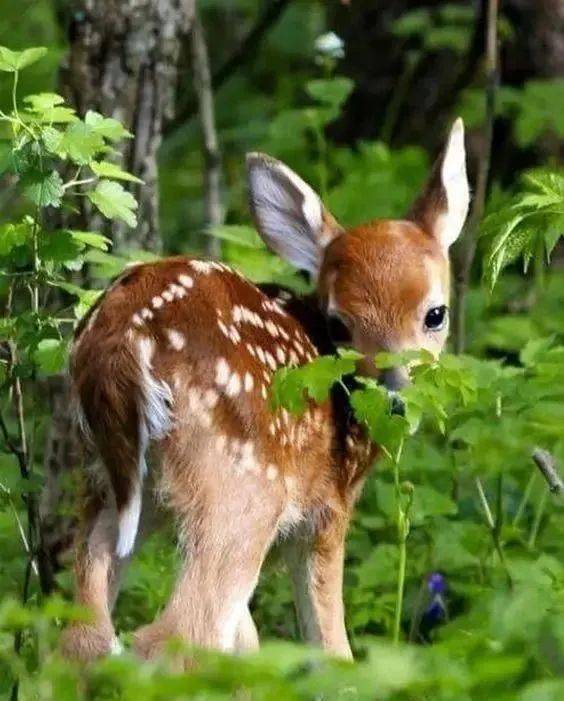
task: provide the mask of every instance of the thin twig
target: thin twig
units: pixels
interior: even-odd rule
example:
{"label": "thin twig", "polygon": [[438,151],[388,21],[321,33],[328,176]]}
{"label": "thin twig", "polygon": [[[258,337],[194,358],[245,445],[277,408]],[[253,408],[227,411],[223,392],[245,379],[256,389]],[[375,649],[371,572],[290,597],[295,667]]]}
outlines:
{"label": "thin twig", "polygon": [[[202,134],[205,165],[204,170],[204,216],[206,229],[222,224],[224,215],[221,200],[221,159],[216,128],[212,82],[209,61],[209,56],[203,27],[197,11],[192,22],[191,37],[191,45],[193,66],[194,84],[198,102],[200,125]],[[219,257],[221,251],[220,242],[216,237],[209,235],[207,245],[207,253],[213,257]]]}
{"label": "thin twig", "polygon": [[501,487],[502,483],[498,481],[497,509],[498,516],[495,520],[481,481],[478,477],[475,481],[476,486],[484,512],[485,518],[491,534],[494,547],[498,555],[501,564],[504,571],[509,588],[513,587],[513,580],[508,566],[500,536],[500,532],[502,523],[500,514],[501,512]]}
{"label": "thin twig", "polygon": [[562,494],[564,491],[564,482],[557,471],[555,458],[547,451],[538,447],[533,450],[532,458],[548,485],[551,492],[557,494]]}
{"label": "thin twig", "polygon": [[495,113],[496,91],[499,80],[497,24],[498,20],[499,0],[487,0],[487,17],[485,27],[485,53],[486,85],[485,94],[486,106],[482,137],[482,150],[479,161],[472,205],[464,235],[455,253],[455,279],[454,342],[455,353],[463,353],[466,345],[465,311],[466,297],[472,265],[476,250],[479,224],[484,212],[490,168]]}

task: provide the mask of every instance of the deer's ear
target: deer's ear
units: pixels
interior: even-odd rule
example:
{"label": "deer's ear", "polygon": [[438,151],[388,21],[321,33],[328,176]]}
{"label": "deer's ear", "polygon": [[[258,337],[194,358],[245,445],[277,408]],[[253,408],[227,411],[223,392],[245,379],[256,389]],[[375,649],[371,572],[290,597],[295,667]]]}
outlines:
{"label": "deer's ear", "polygon": [[273,251],[298,268],[317,276],[322,259],[323,249],[343,231],[333,218],[325,209],[319,197],[312,188],[284,164],[263,154],[251,153],[247,155],[247,166],[251,209],[258,231],[265,242]]}
{"label": "deer's ear", "polygon": [[451,246],[461,233],[468,212],[470,193],[466,170],[466,157],[464,141],[464,127],[462,119],[458,118],[452,126],[444,151],[434,164],[431,175],[423,192],[414,204],[408,216],[436,238],[445,250]]}

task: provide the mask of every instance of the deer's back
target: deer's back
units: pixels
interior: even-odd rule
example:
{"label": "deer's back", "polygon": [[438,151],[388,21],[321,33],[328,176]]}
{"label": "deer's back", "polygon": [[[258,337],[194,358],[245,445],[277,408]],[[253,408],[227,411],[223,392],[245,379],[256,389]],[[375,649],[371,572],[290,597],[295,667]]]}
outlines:
{"label": "deer's back", "polygon": [[[272,406],[269,390],[275,371],[283,366],[298,366],[314,358],[319,353],[301,322],[285,309],[286,299],[271,297],[225,265],[179,257],[131,268],[111,286],[78,329],[72,356],[73,381],[89,424],[96,430],[96,421],[113,414],[130,432],[139,424],[140,404],[151,400],[151,391],[160,393],[161,406],[155,399],[154,437],[165,438],[168,445],[191,443],[229,458],[225,463],[270,482],[281,480],[305,501],[327,504],[337,498],[342,485],[343,460],[337,455],[334,407],[330,401],[320,405],[311,403],[301,417]],[[165,402],[169,417],[160,416]]]}

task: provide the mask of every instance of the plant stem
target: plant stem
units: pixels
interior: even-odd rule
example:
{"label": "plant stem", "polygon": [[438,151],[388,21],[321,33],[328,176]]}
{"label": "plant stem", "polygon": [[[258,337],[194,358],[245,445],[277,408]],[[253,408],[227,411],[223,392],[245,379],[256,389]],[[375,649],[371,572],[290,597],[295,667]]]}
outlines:
{"label": "plant stem", "polygon": [[512,577],[508,566],[500,536],[500,531],[502,523],[501,508],[501,496],[500,492],[502,485],[502,480],[498,481],[497,503],[496,518],[494,517],[480,479],[476,477],[475,481],[478,492],[488,527],[492,536],[493,545],[496,551],[505,574],[508,585],[511,589],[513,585]]}
{"label": "plant stem", "polygon": [[536,511],[528,542],[528,548],[532,550],[534,548],[540,526],[546,505],[548,497],[548,491],[544,490],[539,500]]}
{"label": "plant stem", "polygon": [[409,522],[408,517],[411,499],[404,510],[402,505],[399,467],[403,446],[403,438],[399,446],[393,461],[394,471],[394,482],[397,511],[397,517],[398,553],[399,557],[398,568],[396,592],[396,600],[393,633],[393,643],[398,645],[400,636],[404,593],[407,558],[407,539],[409,532]]}
{"label": "plant stem", "polygon": [[17,104],[17,89],[19,77],[19,72],[17,69],[14,73],[14,78],[12,88],[12,103],[14,114],[16,119],[20,120]]}
{"label": "plant stem", "polygon": [[530,498],[532,491],[536,478],[536,473],[532,473],[531,477],[529,479],[520,502],[519,504],[512,522],[512,526],[516,528],[523,515],[524,510]]}

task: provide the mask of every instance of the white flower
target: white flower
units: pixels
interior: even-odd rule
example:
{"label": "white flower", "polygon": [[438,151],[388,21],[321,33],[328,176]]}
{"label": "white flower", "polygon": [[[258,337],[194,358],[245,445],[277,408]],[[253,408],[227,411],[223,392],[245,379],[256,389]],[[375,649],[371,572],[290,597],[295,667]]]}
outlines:
{"label": "white flower", "polygon": [[333,32],[328,32],[318,37],[315,41],[315,50],[319,53],[334,59],[343,58],[345,54],[344,49],[344,42],[338,35]]}

